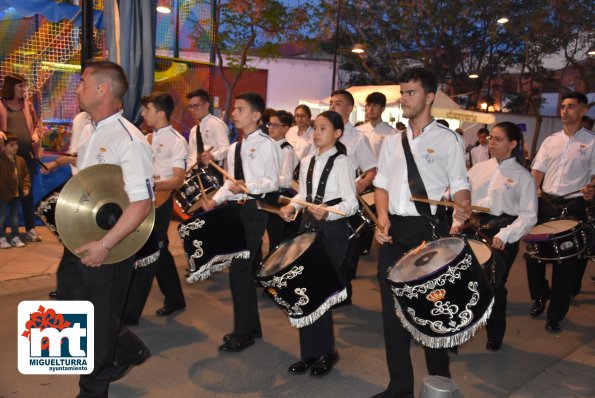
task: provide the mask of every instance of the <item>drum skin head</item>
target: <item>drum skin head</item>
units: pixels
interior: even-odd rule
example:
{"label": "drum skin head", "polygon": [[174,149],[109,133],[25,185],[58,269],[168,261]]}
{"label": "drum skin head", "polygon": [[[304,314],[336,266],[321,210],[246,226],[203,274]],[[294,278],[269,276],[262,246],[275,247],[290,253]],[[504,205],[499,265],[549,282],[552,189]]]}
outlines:
{"label": "drum skin head", "polygon": [[426,243],[423,248],[416,248],[411,250],[402,257],[393,268],[389,275],[389,280],[396,282],[409,282],[414,281],[432,274],[451,262],[460,254],[466,244],[463,239],[455,237],[449,237]]}
{"label": "drum skin head", "polygon": [[480,264],[486,264],[491,257],[492,253],[491,249],[484,243],[480,241],[472,239],[468,239],[468,243],[469,243],[473,252]]}
{"label": "drum skin head", "polygon": [[316,233],[312,232],[308,232],[299,235],[292,239],[284,242],[277,246],[274,250],[263,262],[258,275],[261,277],[267,277],[276,273],[293,263],[297,258],[301,257],[306,250],[312,245],[316,237]]}

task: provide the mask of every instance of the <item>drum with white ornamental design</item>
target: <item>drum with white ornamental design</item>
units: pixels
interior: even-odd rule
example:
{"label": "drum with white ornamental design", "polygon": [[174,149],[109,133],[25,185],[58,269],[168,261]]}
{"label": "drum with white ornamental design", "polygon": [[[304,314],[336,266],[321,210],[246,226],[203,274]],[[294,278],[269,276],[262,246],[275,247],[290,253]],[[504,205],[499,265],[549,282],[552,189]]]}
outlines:
{"label": "drum with white ornamental design", "polygon": [[406,253],[388,273],[388,281],[393,293],[396,313],[403,325],[417,341],[430,348],[448,348],[462,344],[471,338],[478,328],[486,324],[493,305],[493,292],[481,266],[469,244],[463,238],[449,237],[427,243]]}
{"label": "drum with white ornamental design", "polygon": [[290,325],[299,328],[312,324],[334,305],[347,299],[347,293],[338,276],[328,256],[317,238],[315,232],[305,232],[287,240],[276,247],[263,261],[257,275],[257,280],[264,288],[267,295],[283,310],[289,315]]}

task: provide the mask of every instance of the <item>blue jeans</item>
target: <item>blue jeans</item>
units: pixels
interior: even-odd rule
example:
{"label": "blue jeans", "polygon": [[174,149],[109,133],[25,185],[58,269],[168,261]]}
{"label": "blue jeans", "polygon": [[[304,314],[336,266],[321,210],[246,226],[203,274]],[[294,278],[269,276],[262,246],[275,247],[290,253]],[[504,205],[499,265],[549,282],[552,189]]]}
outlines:
{"label": "blue jeans", "polygon": [[0,237],[5,237],[5,230],[6,222],[8,219],[8,224],[10,224],[13,236],[18,236],[19,220],[19,210],[20,202],[19,198],[15,198],[9,202],[0,202]]}

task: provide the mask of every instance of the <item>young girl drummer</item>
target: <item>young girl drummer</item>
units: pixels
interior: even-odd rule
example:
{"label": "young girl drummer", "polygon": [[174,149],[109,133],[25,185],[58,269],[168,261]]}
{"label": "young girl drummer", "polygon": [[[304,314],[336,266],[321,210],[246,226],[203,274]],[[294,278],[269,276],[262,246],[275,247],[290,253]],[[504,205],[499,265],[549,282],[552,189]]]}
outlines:
{"label": "young girl drummer", "polygon": [[[475,213],[479,226],[489,226],[480,230],[491,239],[491,245],[494,250],[495,264],[495,302],[486,326],[488,338],[486,348],[491,351],[496,351],[501,348],[506,326],[506,304],[507,290],[505,286],[509,272],[519,249],[519,239],[530,231],[537,221],[537,201],[534,181],[531,175],[524,167],[523,140],[521,129],[515,124],[510,122],[501,122],[493,127],[489,137],[489,151],[491,159],[476,164],[468,172],[471,188],[473,205],[490,208],[490,213]],[[461,229],[454,222],[453,227],[455,233]]]}
{"label": "young girl drummer", "polygon": [[[347,149],[337,140],[342,136],[344,126],[341,116],[333,111],[322,112],[315,120],[314,125],[313,141],[316,148],[315,153],[307,156],[300,162],[300,188],[295,198],[324,206],[332,206],[336,209],[344,211],[347,216],[341,216],[327,211],[322,208],[307,208],[300,226],[300,231],[315,230],[338,275],[347,250],[349,231],[347,218],[355,213],[358,206],[354,178],[354,167],[345,154]],[[291,365],[288,370],[292,374],[300,374],[310,370],[311,376],[319,377],[328,374],[340,356],[335,349],[332,312],[328,310],[311,325],[299,328],[301,355],[301,360]],[[301,208],[298,204],[292,203],[279,209],[284,220],[290,220],[293,213]]]}

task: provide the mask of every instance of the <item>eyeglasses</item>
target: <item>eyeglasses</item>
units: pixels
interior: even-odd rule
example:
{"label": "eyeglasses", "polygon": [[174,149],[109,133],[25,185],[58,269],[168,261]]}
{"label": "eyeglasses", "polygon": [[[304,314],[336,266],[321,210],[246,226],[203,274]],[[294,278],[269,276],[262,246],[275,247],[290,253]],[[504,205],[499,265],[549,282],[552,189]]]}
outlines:
{"label": "eyeglasses", "polygon": [[504,142],[505,141],[510,141],[506,138],[502,137],[491,136],[491,135],[487,137],[488,142],[489,141],[492,141],[496,143]]}
{"label": "eyeglasses", "polygon": [[267,126],[269,128],[278,128],[283,126],[287,126],[286,124],[270,123],[268,123]]}
{"label": "eyeglasses", "polygon": [[186,106],[186,109],[189,110],[197,109],[202,106],[208,103],[206,102],[202,102],[204,103],[194,104],[190,104]]}

